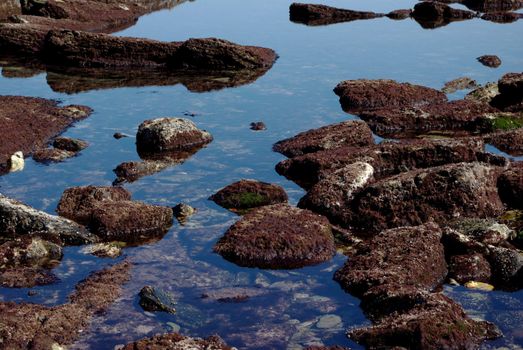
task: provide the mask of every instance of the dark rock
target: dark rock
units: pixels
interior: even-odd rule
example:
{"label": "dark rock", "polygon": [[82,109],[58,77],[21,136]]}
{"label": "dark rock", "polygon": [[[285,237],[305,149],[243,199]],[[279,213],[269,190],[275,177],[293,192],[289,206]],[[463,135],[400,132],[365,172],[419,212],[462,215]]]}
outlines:
{"label": "dark rock", "polygon": [[410,17],[412,13],[412,10],[410,9],[399,9],[401,10],[396,10],[392,11],[385,15],[389,18],[395,20],[402,20]]}
{"label": "dark rock", "polygon": [[21,9],[20,2],[17,0],[4,0],[0,5],[0,21],[2,21],[13,15],[20,15],[21,13]]}
{"label": "dark rock", "polygon": [[438,130],[444,131],[459,130],[463,130],[474,131],[486,124],[485,120],[488,120],[489,127],[493,115],[500,112],[488,104],[467,100],[455,100],[455,101],[431,104],[415,107],[384,108],[366,112],[362,112],[358,114],[362,119],[366,121],[374,132],[381,136],[410,136],[414,133],[426,132]]}
{"label": "dark rock", "polygon": [[82,140],[66,137],[56,137],[53,142],[53,147],[57,149],[73,152],[77,153],[88,147],[88,143]]}
{"label": "dark rock", "polygon": [[368,147],[345,147],[312,153],[282,161],[276,167],[277,172],[304,187],[309,188],[320,180],[322,176],[355,162],[359,161],[369,163],[374,169],[374,178],[379,179],[392,175],[411,170],[436,166],[452,163],[476,161],[485,155],[482,151],[484,145],[482,140],[478,138],[462,139],[420,140],[399,142],[388,142]]}
{"label": "dark rock", "polygon": [[523,162],[517,162],[513,163],[511,167],[502,173],[498,180],[498,188],[500,197],[510,208],[519,209],[523,209]]}
{"label": "dark rock", "polygon": [[290,11],[290,20],[293,22],[302,23],[308,25],[325,25],[364,19],[371,19],[381,17],[385,15],[372,12],[355,11],[351,10],[336,8],[324,5],[313,4],[294,3],[290,5],[289,13]]}
{"label": "dark rock", "polygon": [[61,246],[55,243],[44,240],[38,237],[30,236],[23,236],[7,242],[0,245],[0,269],[3,269],[7,267],[26,266],[50,266],[53,260],[61,260],[62,256],[62,250]]}
{"label": "dark rock", "polygon": [[128,137],[127,135],[117,132],[113,134],[113,136],[115,139],[119,139],[123,138]]}
{"label": "dark rock", "polygon": [[522,18],[523,16],[521,13],[511,12],[496,12],[492,13],[486,13],[481,16],[481,19],[489,21],[496,23],[511,23],[516,21]]}
{"label": "dark rock", "polygon": [[477,60],[485,66],[493,68],[496,68],[500,66],[502,62],[501,61],[499,57],[495,55],[484,55],[477,58]]}
{"label": "dark rock", "polygon": [[18,151],[22,151],[25,154],[30,154],[35,150],[45,147],[49,140],[61,132],[73,123],[86,117],[92,112],[89,108],[81,106],[74,106],[58,107],[58,101],[37,98],[10,96],[0,96],[0,127],[3,136],[0,145],[0,172],[11,155]]}
{"label": "dark rock", "polygon": [[295,157],[304,154],[346,146],[369,146],[374,144],[372,132],[365,122],[353,120],[333,124],[315,129],[308,130],[288,139],[282,140],[274,144],[273,150],[289,157]]}
{"label": "dark rock", "polygon": [[251,122],[250,127],[251,130],[258,131],[262,131],[267,129],[265,124],[264,123],[260,121],[261,122]]}
{"label": "dark rock", "polygon": [[368,233],[376,232],[388,228],[411,225],[417,225],[433,220],[438,223],[444,223],[458,216],[485,218],[494,217],[502,213],[504,208],[497,191],[496,182],[502,169],[482,163],[459,163],[422,170],[415,170],[390,177],[371,184],[358,194],[351,203],[352,212],[344,212],[345,216],[337,218],[336,223],[346,227],[353,227],[358,230]]}
{"label": "dark rock", "polygon": [[418,106],[431,103],[444,102],[447,100],[446,95],[440,91],[426,87],[407,83],[399,83],[392,80],[349,80],[339,83],[333,91],[339,96],[342,107],[346,112],[377,109],[385,107],[389,108],[393,107]]}
{"label": "dark rock", "polygon": [[194,123],[188,119],[178,118],[159,118],[151,120],[146,120],[140,125],[136,136],[137,151],[145,153],[153,153],[169,151],[186,151],[200,147],[212,141],[212,137],[210,133],[198,129]]}
{"label": "dark rock", "polygon": [[76,290],[69,296],[70,302],[62,305],[51,307],[28,303],[17,304],[13,302],[0,302],[0,347],[6,347],[20,349],[49,349],[54,345],[63,346],[73,343],[89,325],[89,321],[94,315],[102,312],[121,295],[121,284],[128,282],[130,265],[127,261],[117,265],[95,273],[76,286]]}
{"label": "dark rock", "polygon": [[160,237],[163,237],[173,223],[173,213],[171,208],[130,201],[104,201],[95,206],[91,216],[90,228],[104,241],[120,241],[137,244],[154,240]]}
{"label": "dark rock", "polygon": [[216,335],[203,339],[199,338],[192,338],[183,336],[177,333],[167,333],[169,334],[157,335],[151,338],[145,338],[129,344],[122,348],[122,350],[140,350],[144,349],[153,350],[176,350],[180,349],[203,350],[233,350],[233,348],[227,346],[223,340],[218,336]]}
{"label": "dark rock", "polygon": [[309,211],[291,207],[285,203],[258,208],[243,217],[239,221],[229,228],[225,234],[215,245],[214,250],[225,258],[241,266],[277,269],[297,268],[322,262],[330,259],[335,253],[334,241],[328,220]]}
{"label": "dark rock", "polygon": [[463,0],[462,3],[463,4],[473,11],[491,13],[497,13],[501,12],[514,11],[520,9],[523,5],[523,1],[519,0]]}
{"label": "dark rock", "polygon": [[14,238],[25,235],[37,234],[52,238],[57,241],[66,244],[83,244],[96,242],[97,238],[85,229],[85,228],[70,220],[56,216],[50,215],[44,212],[39,211],[22,203],[4,196],[0,195],[0,216],[3,220],[0,220],[0,232],[2,232],[2,238]]}
{"label": "dark rock", "polygon": [[107,201],[112,202],[131,200],[131,196],[130,192],[123,188],[119,187],[91,186],[86,186],[84,187],[75,187],[67,189],[63,192],[57,207],[57,213],[62,216],[84,225],[88,225],[91,219],[91,215],[96,206]]}
{"label": "dark rock", "polygon": [[455,9],[443,3],[432,1],[423,1],[416,4],[412,13],[412,17],[424,28],[430,29],[440,27],[451,23],[449,22],[470,19],[476,17],[476,13],[465,10]]}
{"label": "dark rock", "polygon": [[287,202],[288,198],[284,189],[280,186],[273,184],[252,180],[241,180],[227,186],[220,190],[209,198],[219,205],[225,208],[241,212],[250,209],[267,205]]}
{"label": "dark rock", "polygon": [[[444,281],[447,271],[443,246],[440,242],[442,231],[437,225],[431,223],[425,225],[413,227],[403,227],[384,231],[377,235],[369,242],[362,245],[355,255],[351,256],[342,268],[336,272],[334,277],[344,289],[366,302],[369,294],[374,300],[373,289],[377,287],[393,290],[402,287],[413,287],[419,290],[430,291]],[[365,311],[372,311],[371,307]]]}
{"label": "dark rock", "polygon": [[477,348],[485,339],[494,339],[501,336],[501,332],[491,323],[483,321],[476,321],[469,318],[458,304],[442,294],[436,293],[426,295],[423,301],[418,303],[405,313],[394,314],[382,319],[378,324],[370,327],[351,330],[348,334],[350,338],[369,348],[391,348],[398,347],[410,349],[468,349]]}
{"label": "dark rock", "polygon": [[506,289],[517,290],[523,288],[523,254],[516,249],[500,247],[491,247],[488,258],[492,272],[492,278],[494,283]]}
{"label": "dark rock", "polygon": [[506,73],[498,82],[499,94],[492,99],[491,104],[496,107],[506,111],[510,111],[523,112],[523,73]]}
{"label": "dark rock", "polygon": [[196,209],[184,203],[180,203],[178,204],[171,209],[173,209],[173,213],[176,218],[181,224],[185,223],[186,220],[196,212]]}
{"label": "dark rock", "polygon": [[[46,269],[37,267],[16,267],[3,270],[0,268],[0,286],[7,288],[29,288],[57,283],[60,279],[50,271]],[[0,320],[0,326],[2,323]],[[0,308],[1,310],[1,303]]]}
{"label": "dark rock", "polygon": [[37,150],[33,152],[32,156],[35,161],[40,163],[61,162],[65,160],[75,156],[76,154],[75,152],[65,151],[67,150],[62,150],[54,148],[43,149]]}
{"label": "dark rock", "polygon": [[523,156],[523,128],[519,128],[514,130],[508,131],[503,131],[491,134],[485,135],[485,142],[490,144],[494,146],[500,150],[512,156]]}
{"label": "dark rock", "polygon": [[169,293],[157,288],[149,286],[146,286],[141,289],[139,296],[140,298],[139,303],[142,308],[147,311],[163,311],[169,313],[176,313],[176,303],[173,296]]}
{"label": "dark rock", "polygon": [[490,283],[491,271],[488,261],[480,254],[463,255],[456,255],[451,257],[449,267],[449,278],[452,278],[462,285],[469,281],[472,281]]}
{"label": "dark rock", "polygon": [[468,77],[461,77],[463,78],[458,78],[448,82],[446,82],[442,91],[448,94],[449,93],[453,93],[459,90],[472,89],[477,87],[478,86],[475,80],[472,79]]}
{"label": "dark rock", "polygon": [[13,55],[28,56],[34,57],[44,49],[46,32],[44,31],[25,27],[25,25],[15,24],[8,24],[0,23],[0,48],[3,54],[10,53]]}

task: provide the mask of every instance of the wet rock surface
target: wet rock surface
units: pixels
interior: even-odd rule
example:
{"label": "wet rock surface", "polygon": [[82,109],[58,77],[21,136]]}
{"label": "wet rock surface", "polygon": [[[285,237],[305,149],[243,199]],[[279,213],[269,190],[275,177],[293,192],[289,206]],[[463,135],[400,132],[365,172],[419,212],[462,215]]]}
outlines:
{"label": "wet rock surface", "polygon": [[508,131],[503,131],[491,134],[485,136],[485,141],[490,144],[491,144],[500,150],[510,155],[515,156],[523,156],[523,128],[519,128],[514,130]]}
{"label": "wet rock surface", "polygon": [[444,84],[442,91],[448,94],[449,93],[453,93],[459,90],[461,90],[472,89],[478,86],[476,81],[468,77],[461,77],[463,78],[458,78],[448,82]]}
{"label": "wet rock surface", "polygon": [[177,333],[167,333],[169,334],[157,335],[151,338],[147,338],[139,340],[133,343],[127,344],[122,350],[140,350],[144,349],[155,350],[182,350],[186,349],[203,350],[231,350],[234,348],[227,346],[223,340],[218,336],[211,336],[205,339],[197,338],[192,338],[181,335]]}
{"label": "wet rock surface", "polygon": [[142,308],[147,311],[161,311],[169,313],[176,313],[176,303],[172,295],[158,288],[150,286],[146,286],[141,289],[139,296],[139,303]]}
{"label": "wet rock surface", "polygon": [[36,151],[32,154],[33,159],[37,162],[41,163],[62,162],[76,155],[76,153],[64,150],[53,148],[49,148],[45,149],[41,149]]}
{"label": "wet rock surface", "polygon": [[319,263],[328,260],[333,256],[335,251],[333,237],[328,220],[309,211],[291,207],[285,204],[278,204],[259,208],[242,217],[238,222],[228,229],[224,236],[216,243],[214,250],[225,258],[241,266],[277,269],[296,268]]}
{"label": "wet rock surface", "polygon": [[91,111],[88,107],[80,106],[73,106],[59,107],[57,101],[36,98],[12,96],[0,96],[0,128],[3,132],[3,139],[0,145],[0,173],[6,171],[6,165],[7,161],[11,155],[18,151],[22,151],[24,155],[28,155],[39,149],[43,148],[49,141],[53,137],[60,133],[73,123],[85,118],[90,115]]}
{"label": "wet rock surface", "polygon": [[372,132],[364,121],[346,121],[306,131],[287,139],[279,141],[273,145],[273,150],[283,154],[288,157],[293,157],[322,150],[334,149],[343,146],[369,146],[374,144]]}
{"label": "wet rock surface", "polygon": [[365,19],[371,19],[385,16],[382,14],[371,12],[356,11],[331,7],[330,6],[314,4],[294,3],[290,5],[289,13],[291,21],[308,25],[323,25]]}
{"label": "wet rock surface", "polygon": [[243,212],[249,209],[269,205],[287,202],[288,198],[284,189],[280,186],[273,184],[252,180],[241,180],[227,186],[220,190],[209,198],[219,205],[223,207],[234,211]]}
{"label": "wet rock surface", "polygon": [[89,323],[90,318],[104,310],[120,296],[122,284],[128,281],[129,277],[130,263],[124,262],[101,271],[91,274],[88,278],[77,285],[74,292],[69,296],[69,303],[52,307],[28,303],[0,302],[0,327],[1,331],[0,345],[18,349],[48,349],[67,345],[73,343],[80,335],[82,331]]}
{"label": "wet rock surface", "polygon": [[477,58],[478,61],[485,66],[493,68],[496,68],[500,66],[502,62],[501,63],[501,59],[498,56],[494,55],[484,55]]}

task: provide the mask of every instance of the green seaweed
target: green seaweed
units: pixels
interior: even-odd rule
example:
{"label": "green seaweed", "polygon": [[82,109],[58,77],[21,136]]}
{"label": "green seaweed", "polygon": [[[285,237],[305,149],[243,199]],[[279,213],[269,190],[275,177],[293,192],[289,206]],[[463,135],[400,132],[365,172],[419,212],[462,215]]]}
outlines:
{"label": "green seaweed", "polygon": [[511,130],[523,127],[523,118],[520,116],[515,116],[501,115],[491,120],[491,126],[493,130]]}
{"label": "green seaweed", "polygon": [[246,192],[242,193],[236,194],[230,197],[229,202],[232,208],[251,208],[260,206],[264,205],[268,203],[268,198],[258,193],[252,192]]}

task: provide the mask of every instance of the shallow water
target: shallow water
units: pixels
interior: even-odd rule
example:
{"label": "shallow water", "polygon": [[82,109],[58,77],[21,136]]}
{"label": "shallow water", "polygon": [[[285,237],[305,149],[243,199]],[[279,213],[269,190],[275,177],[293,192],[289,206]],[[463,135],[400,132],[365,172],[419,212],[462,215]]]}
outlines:
{"label": "shallow water", "polygon": [[[273,167],[284,157],[270,150],[273,143],[301,131],[352,118],[342,111],[332,89],[341,80],[363,78],[387,78],[441,88],[445,82],[463,76],[469,76],[481,83],[495,81],[505,73],[523,70],[523,20],[510,24],[496,24],[477,19],[454,23],[434,30],[424,30],[413,20],[394,21],[384,18],[316,27],[292,23],[288,18],[289,1],[197,0],[142,17],[136,25],[115,35],[143,37],[176,42],[192,37],[219,37],[242,44],[270,47],[280,55],[274,67],[252,84],[204,93],[191,93],[183,85],[116,88],[69,94],[53,92],[47,83],[45,72],[30,78],[0,78],[0,94],[24,95],[58,99],[65,104],[85,104],[95,109],[93,115],[66,131],[65,135],[85,139],[91,145],[78,156],[60,164],[42,165],[27,159],[25,171],[0,177],[0,192],[53,214],[59,198],[65,188],[82,185],[109,185],[116,178],[112,170],[123,161],[138,160],[133,137],[116,140],[112,137],[114,131],[132,135],[143,120],[160,116],[183,116],[184,112],[194,113],[193,122],[214,134],[214,141],[182,164],[125,185],[137,200],[172,206],[182,201],[199,209],[184,227],[176,224],[161,241],[140,247],[125,249],[125,255],[135,263],[131,282],[124,287],[124,295],[104,316],[95,319],[91,328],[73,348],[107,348],[146,336],[167,331],[178,325],[183,334],[202,336],[217,333],[231,345],[241,348],[296,348],[316,343],[337,344],[360,348],[344,336],[346,328],[369,324],[358,306],[358,300],[347,294],[332,279],[333,272],[346,260],[341,254],[321,265],[290,271],[268,271],[240,268],[212,253],[212,245],[238,217],[206,199],[220,188],[242,178],[251,178],[283,185],[294,205],[304,193],[299,187],[276,174]],[[448,294],[463,304],[469,314],[496,322],[506,337],[484,346],[520,348],[523,344],[523,293],[473,292],[460,287],[445,287]],[[62,281],[56,285],[37,288],[39,295],[27,298],[27,290],[0,289],[0,300],[27,300],[49,304],[63,303],[77,281],[115,260],[99,259],[82,253],[81,248],[69,247],[57,272]],[[177,315],[145,314],[137,302],[137,293],[147,283],[176,295],[179,305]],[[264,293],[241,303],[221,303],[201,299],[201,293],[230,286],[256,288]],[[327,5],[379,12],[412,7],[416,1],[338,1],[329,1]],[[324,314],[340,315],[342,324],[328,330],[316,328],[316,321]],[[485,67],[474,59],[485,54],[497,54],[504,63],[497,69]],[[252,121],[264,121],[269,130],[258,133],[248,129]],[[461,98],[465,92],[457,92],[451,98]]]}

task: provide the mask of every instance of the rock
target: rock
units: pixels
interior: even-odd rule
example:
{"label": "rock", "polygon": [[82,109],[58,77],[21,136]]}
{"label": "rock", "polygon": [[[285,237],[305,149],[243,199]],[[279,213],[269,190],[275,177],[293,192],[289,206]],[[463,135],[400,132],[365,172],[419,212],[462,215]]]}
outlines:
{"label": "rock", "polygon": [[278,142],[273,145],[273,150],[289,157],[294,157],[308,153],[337,148],[343,146],[369,146],[374,144],[372,132],[365,122],[359,121],[351,120],[306,131],[295,136]]}
{"label": "rock", "polygon": [[180,203],[178,204],[171,209],[173,209],[173,213],[176,218],[181,224],[185,223],[186,220],[196,212],[196,209],[184,203]]}
{"label": "rock", "polygon": [[41,149],[34,152],[32,156],[35,161],[40,163],[59,162],[65,161],[67,159],[76,156],[76,153],[64,150],[53,148],[48,148],[46,149]]}
{"label": "rock", "polygon": [[105,201],[96,205],[91,215],[90,227],[94,233],[104,241],[119,241],[137,244],[143,243],[157,239],[159,237],[163,237],[173,223],[173,213],[171,208],[162,206],[150,205],[144,203],[131,201]]}
{"label": "rock", "polygon": [[501,61],[499,57],[495,55],[484,55],[477,58],[478,61],[485,66],[493,68],[496,68],[500,66],[502,62]]}
{"label": "rock", "polygon": [[371,184],[358,194],[351,203],[352,217],[338,218],[340,226],[351,227],[357,230],[362,230],[367,234],[389,228],[410,225],[417,225],[433,220],[438,223],[444,223],[454,218],[463,216],[472,217],[494,217],[503,212],[503,205],[500,199],[495,186],[500,169],[483,163],[460,163],[436,167],[425,170],[416,170],[389,177]]}
{"label": "rock", "polygon": [[470,11],[451,8],[451,7],[442,3],[433,1],[423,1],[416,4],[412,13],[412,17],[424,28],[435,28],[446,25],[453,21],[471,19],[477,16],[475,13]]}
{"label": "rock", "polygon": [[[451,228],[459,232],[460,234],[465,236],[465,239],[469,239],[484,245],[492,245],[496,246],[501,245],[512,237],[513,232],[506,224],[499,224],[496,220],[490,219],[466,218],[461,218],[448,222],[447,225]],[[454,248],[458,248],[460,245],[459,240],[464,240],[458,237],[458,241],[448,242]],[[463,254],[463,250],[459,253],[453,253],[456,254]]]}
{"label": "rock", "polygon": [[101,314],[114,301],[121,295],[121,285],[130,279],[129,271],[130,267],[129,262],[123,262],[90,275],[87,279],[77,285],[74,292],[69,296],[69,303],[51,307],[47,306],[29,303],[0,302],[0,347],[6,347],[21,349],[51,349],[51,344],[55,343],[65,346],[74,342],[89,325],[89,320],[96,314]]}
{"label": "rock", "polygon": [[475,289],[483,291],[490,291],[494,290],[494,286],[491,285],[487,283],[482,282],[470,281],[466,283],[465,282],[465,287],[471,289]]}
{"label": "rock", "polygon": [[518,163],[513,163],[511,167],[504,171],[501,175],[498,180],[498,188],[500,197],[510,208],[519,209],[523,209],[523,162],[516,162]]}
{"label": "rock", "polygon": [[25,235],[30,235],[35,234],[50,237],[65,244],[83,244],[96,242],[97,238],[83,227],[70,220],[56,216],[51,215],[35,209],[13,199],[0,195],[0,217],[3,217],[0,221],[0,232],[2,232],[2,238],[14,238]]}
{"label": "rock", "polygon": [[444,87],[442,90],[445,94],[453,93],[459,90],[466,90],[475,88],[478,86],[476,81],[468,77],[461,77],[463,78],[458,78],[451,81],[445,83]]}
{"label": "rock", "polygon": [[348,112],[355,111],[379,109],[385,107],[389,108],[394,107],[419,106],[430,103],[445,102],[447,99],[445,94],[440,91],[426,87],[407,83],[401,83],[391,80],[362,80],[349,80],[341,82],[335,87],[334,91],[340,98],[340,102],[344,110]]}
{"label": "rock", "polygon": [[119,139],[124,138],[129,136],[119,132],[117,132],[113,134],[113,136],[115,139]]}
{"label": "rock", "polygon": [[[376,296],[398,289],[412,287],[418,290],[430,291],[444,281],[447,271],[443,246],[440,242],[442,232],[437,225],[431,223],[426,225],[411,227],[404,227],[383,231],[366,244],[362,245],[355,255],[350,258],[341,269],[336,272],[334,278],[346,290],[357,297],[362,299],[362,306],[366,312],[374,316],[393,311],[382,307],[379,303],[384,301]],[[395,307],[401,307],[398,303]]]}
{"label": "rock", "polygon": [[82,140],[66,137],[56,137],[53,142],[53,147],[57,149],[68,151],[72,152],[77,153],[88,147],[88,143]]}
{"label": "rock", "polygon": [[356,193],[366,187],[373,179],[374,168],[370,164],[363,162],[356,162],[347,165],[331,173],[329,173],[320,179],[300,201],[298,205],[301,208],[305,208],[326,216],[335,223],[339,217],[345,215],[344,211],[350,208],[350,203]]}
{"label": "rock", "polygon": [[358,114],[360,118],[367,122],[372,130],[377,134],[381,136],[388,137],[392,136],[409,137],[415,133],[428,132],[437,130],[441,131],[462,130],[473,132],[479,129],[486,128],[491,126],[491,122],[499,111],[488,104],[467,100],[457,100],[449,102],[437,103],[414,107],[384,108],[371,111],[365,111]]}
{"label": "rock", "polygon": [[461,284],[465,284],[470,281],[475,281],[488,283],[490,281],[491,271],[488,261],[480,254],[463,255],[456,255],[451,257],[449,267],[449,277],[454,279]]}
{"label": "rock", "polygon": [[393,314],[380,320],[376,325],[349,331],[349,337],[369,348],[392,348],[397,347],[413,349],[440,349],[444,348],[453,349],[462,349],[477,348],[485,339],[494,339],[501,336],[501,332],[492,323],[470,319],[459,305],[440,293],[434,293],[426,296],[413,307],[406,312],[398,314]]}
{"label": "rock", "polygon": [[522,14],[521,13],[511,12],[496,12],[492,13],[486,13],[481,16],[481,19],[489,21],[496,23],[511,23],[516,21],[522,18]]}
{"label": "rock", "polygon": [[523,2],[519,0],[465,0],[461,2],[470,9],[474,11],[481,12],[494,13],[501,12],[514,11],[519,9],[523,6]]}
{"label": "rock", "polygon": [[490,103],[495,96],[499,94],[498,84],[494,83],[488,83],[483,86],[481,86],[472,91],[465,96],[465,100],[472,100],[485,103]]}
{"label": "rock", "polygon": [[169,167],[183,162],[183,159],[178,162],[160,161],[137,161],[125,162],[118,165],[113,171],[117,177],[113,184],[116,185],[126,182],[130,183],[136,181],[141,178],[145,176],[151,175],[159,172]]}
{"label": "rock", "polygon": [[[37,267],[16,267],[3,270],[0,268],[0,286],[7,288],[29,288],[53,284],[58,282],[59,278],[49,270]],[[0,320],[0,326],[3,324]],[[0,303],[0,311],[2,305]]]}
{"label": "rock", "polygon": [[19,152],[16,152],[12,155],[11,156],[7,162],[7,168],[9,172],[12,172],[21,171],[24,169],[25,165],[24,157],[22,152],[18,151]]}
{"label": "rock", "polygon": [[316,324],[316,327],[320,329],[324,329],[341,328],[342,326],[342,320],[340,316],[336,315],[325,315],[321,317],[320,318]]}
{"label": "rock", "polygon": [[410,17],[412,13],[412,10],[410,9],[399,9],[401,10],[396,10],[392,11],[385,15],[389,18],[395,20],[402,20]]}
{"label": "rock", "polygon": [[492,99],[491,104],[496,107],[505,111],[510,111],[523,112],[523,73],[506,73],[498,82],[499,94]]}
{"label": "rock", "polygon": [[20,15],[21,13],[21,9],[20,2],[17,0],[4,0],[0,5],[0,21],[2,21],[14,15]]}
{"label": "rock", "polygon": [[126,246],[126,242],[110,242],[106,243],[99,243],[92,245],[90,245],[82,249],[82,253],[89,254],[99,257],[104,258],[114,258],[119,257],[122,253],[122,249]]}
{"label": "rock", "polygon": [[273,184],[252,180],[240,180],[223,188],[209,198],[219,205],[223,207],[234,211],[245,212],[246,210],[267,205],[287,202],[288,198],[284,189],[280,186]]}
{"label": "rock", "polygon": [[145,338],[129,344],[123,347],[122,350],[137,350],[141,349],[156,350],[176,350],[180,349],[203,350],[231,350],[235,349],[228,346],[225,343],[219,336],[215,335],[204,339],[198,338],[192,338],[183,336],[177,333],[169,333],[161,335],[157,335],[151,338]]}
{"label": "rock", "polygon": [[198,129],[194,123],[188,119],[178,118],[159,118],[151,120],[146,120],[140,125],[136,136],[137,151],[145,153],[155,153],[169,151],[188,151],[192,149],[201,147],[206,144],[212,141],[212,136],[208,132]]}
{"label": "rock", "polygon": [[303,23],[307,25],[324,25],[363,19],[371,19],[381,17],[385,15],[372,12],[366,12],[343,9],[336,8],[324,5],[312,4],[294,3],[291,4],[289,9],[290,15],[290,19],[292,22]]}
{"label": "rock", "polygon": [[225,234],[215,245],[214,250],[225,258],[241,266],[277,269],[297,268],[322,262],[330,259],[335,253],[334,241],[328,220],[309,211],[291,207],[285,203],[258,208],[243,217],[239,221],[229,228]]}
{"label": "rock", "polygon": [[20,151],[24,154],[30,154],[35,150],[44,147],[52,137],[61,132],[74,122],[87,117],[92,112],[89,108],[81,106],[74,106],[58,107],[58,102],[44,99],[27,97],[7,96],[0,96],[0,128],[3,132],[2,142],[0,145],[0,174],[2,166],[5,167],[8,160],[14,153]]}
{"label": "rock", "polygon": [[[399,142],[387,142],[368,147],[345,147],[312,153],[282,161],[275,167],[278,173],[306,188],[310,188],[329,172],[333,172],[349,164],[359,161],[369,163],[374,169],[374,179],[382,179],[388,176],[415,169],[426,168],[452,163],[465,162],[487,159],[489,156],[483,152],[484,145],[482,140],[477,138],[459,139],[418,140]],[[499,165],[505,165],[504,159],[499,159],[499,163],[492,161]]]}
{"label": "rock", "polygon": [[83,187],[74,187],[64,190],[57,207],[57,212],[59,215],[75,221],[86,226],[90,223],[92,213],[96,206],[102,203],[109,202],[127,201],[131,199],[131,193],[125,189],[120,187],[92,186],[87,186]]}
{"label": "rock", "polygon": [[523,156],[523,128],[519,128],[514,130],[497,132],[492,134],[485,135],[485,142],[490,144],[494,146],[500,150],[512,156]]}
{"label": "rock", "polygon": [[43,267],[51,265],[53,260],[61,260],[62,256],[62,249],[60,245],[49,241],[43,240],[42,238],[31,236],[23,236],[4,243],[0,246],[0,270],[7,267],[26,266],[38,266]]}
{"label": "rock", "polygon": [[163,311],[169,313],[176,313],[176,303],[173,296],[169,293],[157,288],[149,286],[146,286],[141,289],[139,296],[140,298],[139,303],[142,308],[147,311]]}
{"label": "rock", "polygon": [[267,291],[261,288],[254,288],[232,287],[226,287],[224,288],[216,289],[212,289],[202,293],[201,298],[207,301],[211,301],[225,303],[235,303],[244,302],[248,300],[253,297],[267,294]]}
{"label": "rock", "polygon": [[265,123],[264,123],[260,121],[258,122],[251,122],[250,127],[251,130],[258,131],[262,131],[267,129]]}
{"label": "rock", "polygon": [[492,272],[493,283],[500,286],[505,289],[516,290],[523,288],[523,254],[516,249],[500,247],[491,247],[488,259],[490,263]]}

